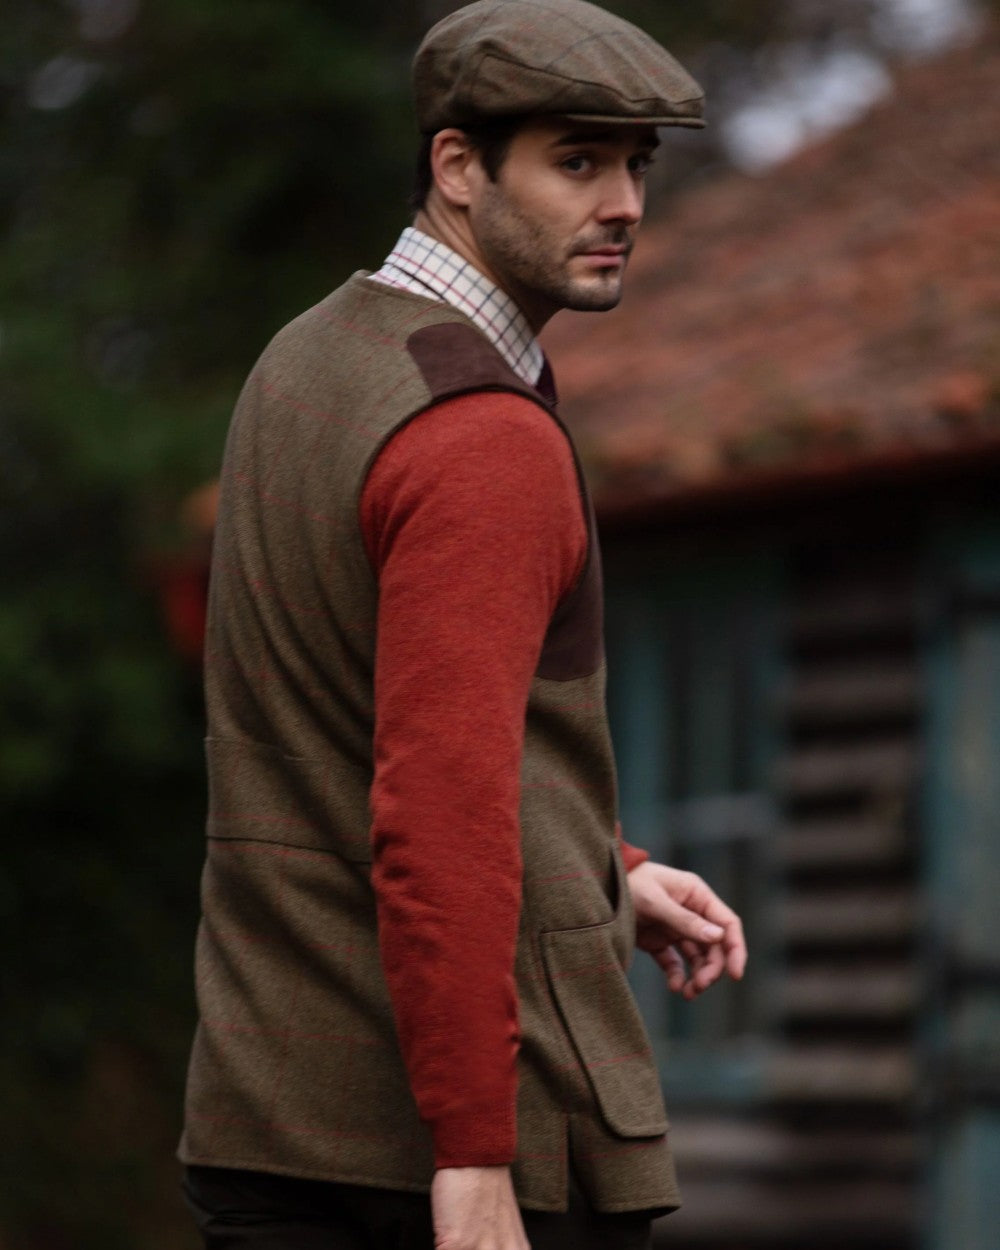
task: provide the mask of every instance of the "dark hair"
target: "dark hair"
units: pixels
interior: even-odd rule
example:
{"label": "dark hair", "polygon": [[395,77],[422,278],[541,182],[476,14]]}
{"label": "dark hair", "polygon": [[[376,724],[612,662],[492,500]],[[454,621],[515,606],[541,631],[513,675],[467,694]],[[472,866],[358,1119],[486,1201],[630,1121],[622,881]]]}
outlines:
{"label": "dark hair", "polygon": [[[501,119],[480,125],[461,127],[479,156],[485,172],[491,181],[496,182],[514,136],[523,123],[524,118],[515,117]],[[433,175],[431,167],[432,132],[422,135],[417,155],[415,176],[409,204],[415,212],[424,207],[433,183]]]}

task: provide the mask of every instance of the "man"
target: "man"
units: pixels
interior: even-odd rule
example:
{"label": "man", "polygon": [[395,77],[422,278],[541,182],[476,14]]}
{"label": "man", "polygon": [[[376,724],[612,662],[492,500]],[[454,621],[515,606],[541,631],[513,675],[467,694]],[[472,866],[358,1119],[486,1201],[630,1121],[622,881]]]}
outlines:
{"label": "man", "polygon": [[581,0],[480,0],[436,25],[417,53],[413,78],[422,146],[416,219],[377,274],[359,274],[276,336],[246,382],[227,442],[213,570],[206,668],[211,813],[197,964],[201,1018],[192,1057],[183,1145],[187,1194],[209,1247],[439,1247],[443,1250],[645,1247],[652,1216],[678,1204],[656,1069],[624,975],[635,939],[663,965],[670,988],[691,999],[724,973],[741,977],[746,953],[738,918],[696,877],[651,863],[617,836],[613,766],[604,710],[600,572],[589,503],[535,335],[558,308],[613,308],[643,207],[643,182],[661,124],[700,125],[701,92],[673,58],[636,28]]}

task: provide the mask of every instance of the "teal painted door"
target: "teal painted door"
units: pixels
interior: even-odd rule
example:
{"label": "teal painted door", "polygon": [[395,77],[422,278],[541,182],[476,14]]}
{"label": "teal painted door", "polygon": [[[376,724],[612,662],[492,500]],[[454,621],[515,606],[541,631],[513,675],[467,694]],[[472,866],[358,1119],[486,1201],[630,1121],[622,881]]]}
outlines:
{"label": "teal painted door", "polygon": [[925,801],[927,895],[930,901],[927,949],[931,1011],[926,1028],[925,1086],[930,1096],[932,1182],[928,1192],[925,1250],[993,1250],[1000,1242],[1000,524],[952,526],[935,539],[928,576],[931,629],[929,747]]}
{"label": "teal painted door", "polygon": [[744,1103],[760,1090],[767,1028],[768,928],[768,850],[776,816],[767,786],[775,752],[771,706],[780,671],[777,620],[780,581],[775,557],[742,553],[684,561],[652,545],[609,552],[607,590],[609,705],[618,761],[624,836],[660,860],[698,872],[743,916],[755,951],[750,972],[742,984],[723,983],[693,1005],[670,999],[657,966],[643,955],[636,960],[632,979],[658,1052],[669,1105]]}

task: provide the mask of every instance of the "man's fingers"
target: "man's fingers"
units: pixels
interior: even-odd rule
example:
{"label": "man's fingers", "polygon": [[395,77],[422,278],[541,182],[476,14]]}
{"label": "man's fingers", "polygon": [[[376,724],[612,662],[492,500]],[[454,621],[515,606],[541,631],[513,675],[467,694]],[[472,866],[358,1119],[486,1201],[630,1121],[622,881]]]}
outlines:
{"label": "man's fingers", "polygon": [[654,957],[664,971],[669,989],[675,993],[682,993],[688,978],[687,970],[683,959],[676,949],[672,946],[655,953]]}
{"label": "man's fingers", "polygon": [[673,922],[678,932],[685,937],[702,943],[717,944],[721,951],[724,968],[734,980],[741,979],[746,966],[747,952],[741,919],[702,881],[696,878],[696,886],[682,905],[671,900],[679,912]]}
{"label": "man's fingers", "polygon": [[686,940],[652,953],[665,973],[668,986],[671,991],[682,995],[689,1000],[695,997],[717,981],[725,967],[723,951],[716,945],[705,947],[700,944]]}
{"label": "man's fingers", "polygon": [[678,946],[688,968],[688,976],[683,989],[684,998],[691,1000],[712,985],[720,976],[724,966],[724,957],[719,945],[705,945],[683,940]]}
{"label": "man's fingers", "polygon": [[[640,947],[654,956],[666,973],[670,989],[694,997],[715,982],[724,972],[738,981],[743,975],[748,957],[740,918],[696,874],[648,862],[635,867],[629,877],[637,918],[637,940]],[[670,947],[676,947],[676,956],[667,953]]]}
{"label": "man's fingers", "polygon": [[725,953],[726,970],[733,979],[738,980],[742,978],[745,970],[747,959],[747,949],[743,931],[743,927],[739,917],[734,914],[732,919],[726,927],[726,935],[722,943],[722,947]]}
{"label": "man's fingers", "polygon": [[726,967],[725,954],[721,946],[716,943],[700,951],[699,957],[692,965],[692,981],[696,991],[700,993],[707,989],[719,979]]}
{"label": "man's fingers", "polygon": [[[724,935],[724,928],[676,900],[664,891],[649,900],[656,912],[655,921],[674,933],[678,939],[686,939],[698,942],[718,942]],[[646,919],[654,919],[650,916]]]}

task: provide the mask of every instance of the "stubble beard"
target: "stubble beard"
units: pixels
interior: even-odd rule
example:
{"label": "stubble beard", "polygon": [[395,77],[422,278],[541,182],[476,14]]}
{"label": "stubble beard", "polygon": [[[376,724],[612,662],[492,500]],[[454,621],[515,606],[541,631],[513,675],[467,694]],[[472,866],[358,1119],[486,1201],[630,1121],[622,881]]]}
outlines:
{"label": "stubble beard", "polygon": [[[560,241],[541,223],[524,213],[497,187],[484,204],[479,225],[479,244],[492,269],[516,300],[519,290],[546,301],[553,310],[607,311],[617,306],[621,299],[624,266],[632,244],[626,226],[610,226],[604,231],[576,239],[567,247],[564,241]],[[589,278],[574,278],[569,270],[573,257],[607,246],[626,248],[622,265],[613,269],[596,267]]]}

